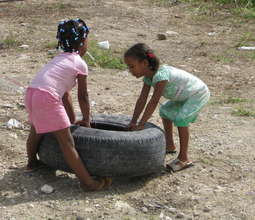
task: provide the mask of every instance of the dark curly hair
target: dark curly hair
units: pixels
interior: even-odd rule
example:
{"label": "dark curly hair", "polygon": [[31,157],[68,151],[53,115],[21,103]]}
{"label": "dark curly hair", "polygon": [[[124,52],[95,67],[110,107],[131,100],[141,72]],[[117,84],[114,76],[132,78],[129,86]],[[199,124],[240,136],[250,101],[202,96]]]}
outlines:
{"label": "dark curly hair", "polygon": [[145,44],[143,43],[137,43],[128,49],[124,54],[124,58],[127,57],[133,57],[141,61],[146,59],[147,60],[148,60],[149,65],[150,69],[154,72],[158,72],[157,71],[159,67],[160,62],[156,55],[154,53],[152,49]]}
{"label": "dark curly hair", "polygon": [[59,22],[58,27],[57,34],[56,38],[58,39],[58,44],[57,48],[61,48],[65,52],[77,52],[79,49],[83,44],[83,40],[87,38],[89,32],[89,28],[83,20],[78,18],[79,19],[72,19]]}

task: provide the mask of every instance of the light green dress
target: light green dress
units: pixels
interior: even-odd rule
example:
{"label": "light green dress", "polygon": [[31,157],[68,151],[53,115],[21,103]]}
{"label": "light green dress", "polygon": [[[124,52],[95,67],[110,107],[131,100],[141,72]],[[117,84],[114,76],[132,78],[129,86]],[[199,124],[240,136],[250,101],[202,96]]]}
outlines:
{"label": "light green dress", "polygon": [[166,65],[162,65],[152,79],[144,77],[143,81],[148,85],[154,87],[156,83],[162,81],[167,80],[168,82],[163,92],[163,96],[168,100],[161,105],[159,111],[161,117],[167,119],[171,120],[177,127],[185,127],[189,125],[189,123],[195,122],[199,112],[205,105],[209,100],[210,96],[209,90],[206,84],[201,80],[195,76],[183,70],[170,66]]}

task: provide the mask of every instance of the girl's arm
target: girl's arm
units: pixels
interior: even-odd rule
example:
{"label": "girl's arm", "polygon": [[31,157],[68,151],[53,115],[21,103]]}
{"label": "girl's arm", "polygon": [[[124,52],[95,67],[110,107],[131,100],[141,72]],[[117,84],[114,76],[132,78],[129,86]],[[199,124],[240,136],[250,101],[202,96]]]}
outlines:
{"label": "girl's arm", "polygon": [[80,108],[82,115],[83,116],[82,121],[78,122],[78,123],[87,127],[90,127],[90,109],[89,98],[87,88],[87,76],[85,76],[80,74],[77,76],[78,82],[78,100]]}
{"label": "girl's arm", "polygon": [[72,103],[72,98],[70,90],[69,92],[66,92],[62,98],[62,101],[68,116],[71,123],[72,125],[75,121],[75,116],[74,109]]}
{"label": "girl's arm", "polygon": [[143,128],[145,124],[152,115],[156,108],[158,104],[160,99],[163,94],[164,89],[168,81],[166,80],[162,81],[161,81],[157,83],[156,83],[153,94],[145,109],[144,113],[138,125],[138,130]]}
{"label": "girl's arm", "polygon": [[132,119],[130,123],[130,127],[134,126],[135,124],[136,126],[136,123],[140,115],[144,108],[147,101],[148,96],[151,86],[148,85],[144,83],[139,98],[137,100],[134,111]]}

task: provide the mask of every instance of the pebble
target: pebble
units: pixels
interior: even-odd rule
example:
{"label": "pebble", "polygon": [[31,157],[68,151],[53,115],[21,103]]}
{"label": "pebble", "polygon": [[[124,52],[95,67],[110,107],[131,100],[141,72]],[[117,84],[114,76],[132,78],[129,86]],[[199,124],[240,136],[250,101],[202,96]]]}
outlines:
{"label": "pebble", "polygon": [[115,206],[116,210],[121,211],[125,213],[131,214],[135,214],[136,213],[135,209],[128,204],[128,203],[121,201],[117,201],[115,204]]}
{"label": "pebble", "polygon": [[142,212],[147,213],[148,211],[149,210],[145,207],[142,207]]}
{"label": "pebble", "polygon": [[4,104],[0,106],[3,108],[14,108],[14,106],[10,104]]}
{"label": "pebble", "polygon": [[211,208],[207,206],[205,207],[204,207],[203,211],[206,212],[210,212],[211,210]]}
{"label": "pebble", "polygon": [[32,204],[27,205],[31,208],[34,208],[34,205]]}
{"label": "pebble", "polygon": [[195,217],[196,217],[200,216],[199,212],[195,211],[193,213],[194,218]]}
{"label": "pebble", "polygon": [[169,36],[179,35],[178,34],[178,33],[173,31],[168,31],[165,33]]}
{"label": "pebble", "polygon": [[185,217],[184,213],[181,213],[181,212],[177,214],[176,217],[177,218],[184,218]]}
{"label": "pebble", "polygon": [[168,207],[167,209],[170,213],[175,214],[177,213],[177,209],[173,207]]}
{"label": "pebble", "polygon": [[51,186],[46,184],[42,186],[41,189],[42,192],[48,194],[52,193],[54,190],[55,189]]}
{"label": "pebble", "polygon": [[167,38],[165,34],[157,34],[157,39],[160,40],[166,40]]}

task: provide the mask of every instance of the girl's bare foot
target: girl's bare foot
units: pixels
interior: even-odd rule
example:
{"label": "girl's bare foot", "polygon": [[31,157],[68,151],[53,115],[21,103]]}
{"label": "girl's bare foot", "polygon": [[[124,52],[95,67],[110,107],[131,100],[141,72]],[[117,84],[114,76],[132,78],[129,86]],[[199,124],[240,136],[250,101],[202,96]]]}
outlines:
{"label": "girl's bare foot", "polygon": [[80,187],[85,191],[100,191],[100,190],[108,188],[111,184],[112,183],[112,179],[108,177],[104,177],[106,178],[97,179],[99,180],[94,180],[93,183],[88,186],[89,185],[85,185],[81,183],[80,182]]}

